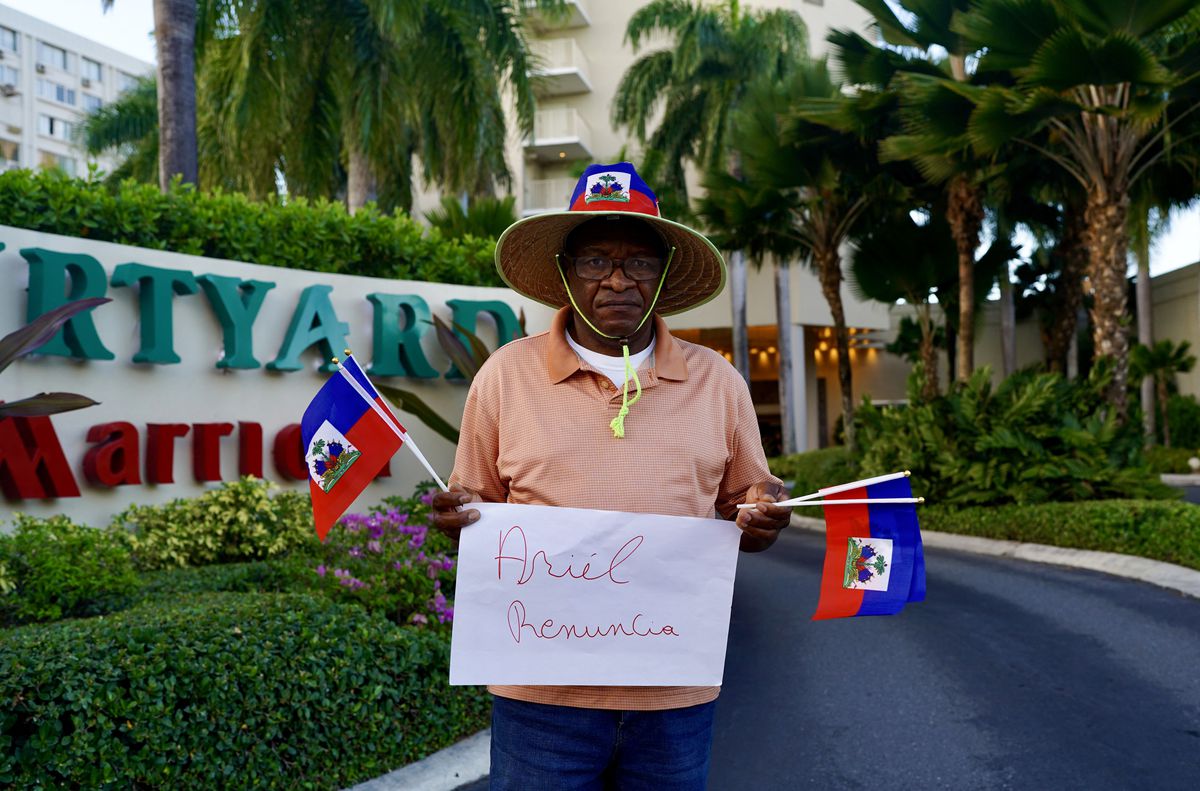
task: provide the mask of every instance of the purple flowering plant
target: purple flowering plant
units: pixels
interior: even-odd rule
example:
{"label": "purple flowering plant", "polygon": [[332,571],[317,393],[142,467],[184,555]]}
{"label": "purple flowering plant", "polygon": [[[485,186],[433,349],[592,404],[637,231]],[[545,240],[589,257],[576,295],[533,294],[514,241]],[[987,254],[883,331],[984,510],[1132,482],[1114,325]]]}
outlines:
{"label": "purple flowering plant", "polygon": [[449,630],[453,615],[452,601],[457,555],[453,543],[429,524],[431,490],[424,484],[410,497],[390,497],[367,513],[344,515],[312,558],[308,572],[313,585],[336,599],[355,601],[372,610],[382,612],[395,623],[430,630]]}

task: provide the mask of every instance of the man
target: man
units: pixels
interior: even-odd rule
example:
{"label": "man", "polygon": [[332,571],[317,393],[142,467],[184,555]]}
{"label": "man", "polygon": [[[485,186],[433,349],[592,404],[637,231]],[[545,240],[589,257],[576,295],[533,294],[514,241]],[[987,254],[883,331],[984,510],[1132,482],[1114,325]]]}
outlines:
{"label": "man", "polygon": [[[790,510],[772,504],[788,495],[767,467],[749,391],[737,373],[717,352],[673,338],[661,316],[683,311],[716,297],[725,283],[724,261],[709,241],[693,230],[659,217],[656,198],[628,163],[589,166],[577,186],[568,211],[525,218],[502,234],[495,253],[500,274],[515,291],[559,309],[548,332],[514,341],[495,352],[474,379],[466,404],[450,492],[435,495],[433,524],[452,537],[479,518],[479,510],[461,508],[471,502],[502,502],[700,517],[737,518],[743,552],[769,548],[790,518]],[[707,773],[717,687],[494,686],[491,780],[492,789],[703,789]],[[743,501],[758,507],[737,511]]]}

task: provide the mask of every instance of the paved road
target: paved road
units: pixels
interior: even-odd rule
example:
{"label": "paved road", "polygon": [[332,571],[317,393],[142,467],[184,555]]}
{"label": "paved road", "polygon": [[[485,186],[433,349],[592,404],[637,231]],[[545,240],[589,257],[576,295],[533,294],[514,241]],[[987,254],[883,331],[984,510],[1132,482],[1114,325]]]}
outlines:
{"label": "paved road", "polygon": [[752,789],[1121,789],[1200,789],[1200,602],[1162,589],[1101,574],[944,551],[927,551],[929,599],[898,616],[815,623],[808,619],[816,603],[823,535],[793,532],[767,553],[740,558],[724,687],[718,708],[710,786],[713,791]]}
{"label": "paved road", "polygon": [[723,693],[718,709],[711,788],[1064,789],[1200,789],[1200,602],[1152,586],[1095,573],[943,551],[928,551],[928,600],[895,617],[809,622],[816,595],[823,536],[809,533],[788,536],[769,552],[740,559]]}

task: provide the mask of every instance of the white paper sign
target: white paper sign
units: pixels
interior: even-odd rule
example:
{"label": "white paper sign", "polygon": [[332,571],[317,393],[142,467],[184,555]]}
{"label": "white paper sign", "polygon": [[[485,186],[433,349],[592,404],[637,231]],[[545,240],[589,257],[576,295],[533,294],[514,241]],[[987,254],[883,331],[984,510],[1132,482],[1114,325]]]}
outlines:
{"label": "white paper sign", "polygon": [[480,521],[462,531],[456,581],[450,684],[625,685],[719,685],[722,679],[740,531],[731,521],[588,510],[501,504],[470,504],[481,511]]}

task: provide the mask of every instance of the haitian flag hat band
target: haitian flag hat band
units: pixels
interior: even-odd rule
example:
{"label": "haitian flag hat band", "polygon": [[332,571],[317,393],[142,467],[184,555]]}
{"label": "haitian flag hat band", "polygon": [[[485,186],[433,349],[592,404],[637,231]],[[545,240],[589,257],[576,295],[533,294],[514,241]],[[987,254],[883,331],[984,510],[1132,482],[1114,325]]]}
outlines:
{"label": "haitian flag hat band", "polygon": [[570,303],[558,269],[555,256],[563,252],[567,235],[579,225],[598,216],[631,217],[644,220],[656,230],[667,246],[676,248],[654,312],[662,315],[679,313],[707,302],[719,294],[725,283],[726,273],[724,261],[714,245],[700,233],[686,226],[661,217],[657,198],[629,162],[590,165],[580,178],[564,211],[539,214],[517,221],[501,235],[496,248],[496,266],[503,280],[518,293],[557,309]]}

